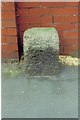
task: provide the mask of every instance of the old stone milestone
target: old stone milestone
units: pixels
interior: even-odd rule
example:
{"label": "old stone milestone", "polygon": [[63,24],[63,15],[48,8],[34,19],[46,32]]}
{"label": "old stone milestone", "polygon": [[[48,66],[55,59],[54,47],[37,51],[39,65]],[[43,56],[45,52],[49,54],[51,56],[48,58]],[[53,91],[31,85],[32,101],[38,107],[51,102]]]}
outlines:
{"label": "old stone milestone", "polygon": [[29,29],[24,32],[24,43],[23,41],[24,47],[24,60],[26,68],[26,73],[33,76],[41,75],[44,76],[50,76],[55,74],[58,68],[59,56],[59,39],[58,34],[55,28],[44,28],[40,27],[42,28],[33,28]]}

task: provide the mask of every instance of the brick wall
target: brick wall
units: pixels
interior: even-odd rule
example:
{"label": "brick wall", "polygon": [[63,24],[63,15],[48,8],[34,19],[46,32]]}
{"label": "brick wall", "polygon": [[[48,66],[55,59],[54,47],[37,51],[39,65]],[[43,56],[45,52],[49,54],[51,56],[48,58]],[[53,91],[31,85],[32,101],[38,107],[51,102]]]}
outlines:
{"label": "brick wall", "polygon": [[[65,55],[69,55],[78,50],[78,2],[25,2],[7,3],[3,2],[5,3],[2,3],[2,58],[17,58],[18,56],[18,46],[20,55],[22,54],[23,50],[23,32],[29,28],[36,27],[55,27],[57,30],[59,34],[60,40],[59,38],[60,46],[60,54]],[[16,29],[17,26],[17,31]],[[18,30],[18,35],[17,33]],[[18,40],[18,45],[17,43]]]}
{"label": "brick wall", "polygon": [[1,50],[2,56],[2,58],[18,58],[18,51],[17,36],[16,22],[15,15],[15,4],[11,2],[12,3],[8,2],[10,3],[6,2],[3,2],[1,6],[1,18],[2,24],[1,28],[2,36],[0,37],[2,37],[1,41],[2,39],[1,43],[2,42],[1,46],[2,52]]}
{"label": "brick wall", "polygon": [[27,29],[33,27],[55,27],[57,30],[59,34],[60,40],[60,54],[69,55],[78,50],[78,2],[29,2],[25,3],[18,2],[20,3],[16,3],[16,8],[17,8],[16,12],[17,24],[18,28],[19,36],[21,40],[21,47],[23,44],[23,32]]}

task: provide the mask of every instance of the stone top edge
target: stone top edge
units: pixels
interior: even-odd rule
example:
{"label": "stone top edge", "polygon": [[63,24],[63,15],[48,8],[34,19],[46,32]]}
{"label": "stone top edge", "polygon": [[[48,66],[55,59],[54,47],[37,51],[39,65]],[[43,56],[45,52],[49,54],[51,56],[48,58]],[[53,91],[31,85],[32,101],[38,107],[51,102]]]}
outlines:
{"label": "stone top edge", "polygon": [[42,31],[40,30],[44,31],[48,31],[52,30],[56,32],[57,32],[56,28],[52,27],[38,27],[34,28],[30,28],[26,30],[25,30],[24,34],[25,33],[29,31],[39,31],[37,30]]}

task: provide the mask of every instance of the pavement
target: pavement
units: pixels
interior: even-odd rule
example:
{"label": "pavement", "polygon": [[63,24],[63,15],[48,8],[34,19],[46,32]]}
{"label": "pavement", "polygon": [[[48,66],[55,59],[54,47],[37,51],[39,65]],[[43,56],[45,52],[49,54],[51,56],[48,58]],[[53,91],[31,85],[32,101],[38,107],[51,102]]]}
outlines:
{"label": "pavement", "polygon": [[52,76],[37,76],[33,77],[29,76],[24,73],[21,74],[21,72],[18,76],[12,77],[14,76],[7,75],[2,72],[2,118],[78,118],[78,67],[70,66],[63,66],[63,68],[60,68],[60,72],[56,75]]}

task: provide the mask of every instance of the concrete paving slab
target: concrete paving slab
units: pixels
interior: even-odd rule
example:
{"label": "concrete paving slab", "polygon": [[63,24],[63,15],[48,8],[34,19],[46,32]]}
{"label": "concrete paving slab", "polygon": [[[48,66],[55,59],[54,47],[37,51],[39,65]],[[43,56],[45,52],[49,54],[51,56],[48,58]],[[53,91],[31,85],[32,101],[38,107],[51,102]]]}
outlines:
{"label": "concrete paving slab", "polygon": [[78,68],[76,67],[72,67],[64,66],[60,73],[55,76],[49,76],[43,77],[39,76],[35,77],[28,76],[24,74],[19,74],[18,76],[14,77],[8,76],[2,73],[2,117],[5,118],[77,118],[78,116]]}

